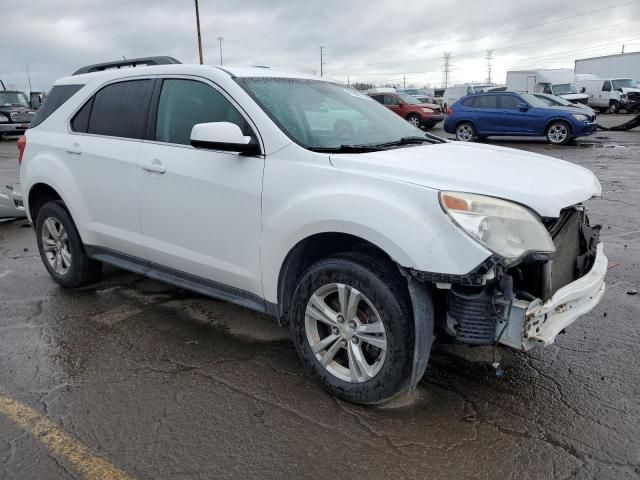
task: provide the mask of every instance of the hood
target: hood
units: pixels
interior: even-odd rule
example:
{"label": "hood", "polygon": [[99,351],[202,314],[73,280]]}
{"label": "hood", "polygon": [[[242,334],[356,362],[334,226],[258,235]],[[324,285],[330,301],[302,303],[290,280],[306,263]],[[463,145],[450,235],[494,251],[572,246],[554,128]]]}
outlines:
{"label": "hood", "polygon": [[561,110],[565,112],[568,112],[572,114],[576,114],[589,115],[594,116],[595,112],[589,107],[584,108],[579,104],[575,104],[575,106],[556,105],[552,105],[547,107],[556,110]]}
{"label": "hood", "polygon": [[629,88],[623,87],[622,90],[622,92],[626,94],[629,93],[640,93],[640,89],[636,88]]}
{"label": "hood", "polygon": [[580,166],[554,158],[524,151],[489,145],[449,142],[441,144],[424,145],[360,154],[331,154],[331,162],[334,167],[423,186],[433,189],[469,192],[499,197],[526,205],[543,217],[558,217],[563,208],[582,202],[601,193],[601,186],[592,172]]}
{"label": "hood", "polygon": [[413,106],[419,107],[423,107],[433,109],[431,110],[441,109],[441,107],[439,105],[430,103],[420,103]]}
{"label": "hood", "polygon": [[13,113],[20,112],[20,113],[32,111],[32,109],[28,107],[21,106],[5,105],[0,104],[0,111],[7,113]]}
{"label": "hood", "polygon": [[575,100],[582,100],[587,99],[590,97],[586,94],[581,93],[578,93],[574,94],[566,94],[558,95],[561,97],[565,99],[570,101]]}

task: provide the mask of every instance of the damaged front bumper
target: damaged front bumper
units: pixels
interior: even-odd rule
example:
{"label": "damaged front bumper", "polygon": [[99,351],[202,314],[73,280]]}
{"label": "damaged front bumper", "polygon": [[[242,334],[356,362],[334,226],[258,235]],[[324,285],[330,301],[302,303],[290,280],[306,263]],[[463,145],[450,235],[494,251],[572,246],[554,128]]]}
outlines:
{"label": "damaged front bumper", "polygon": [[509,305],[503,300],[497,300],[503,304],[504,310],[508,312],[508,317],[499,320],[496,325],[496,336],[501,344],[525,351],[537,346],[547,346],[553,343],[558,335],[581,316],[592,310],[600,302],[605,290],[605,283],[604,279],[607,271],[608,261],[604,253],[602,243],[598,243],[595,260],[590,271],[580,278],[557,290],[553,296],[545,302],[538,298],[532,301],[514,300],[509,312]]}

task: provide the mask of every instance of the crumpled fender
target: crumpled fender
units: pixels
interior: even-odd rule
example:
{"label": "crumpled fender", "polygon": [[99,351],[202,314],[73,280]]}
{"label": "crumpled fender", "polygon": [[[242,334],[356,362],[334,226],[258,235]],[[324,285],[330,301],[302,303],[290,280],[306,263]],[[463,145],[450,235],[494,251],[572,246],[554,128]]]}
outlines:
{"label": "crumpled fender", "polygon": [[413,362],[409,388],[414,391],[425,372],[427,366],[434,337],[434,309],[433,300],[425,285],[409,275],[407,277],[408,286],[413,308],[415,335]]}

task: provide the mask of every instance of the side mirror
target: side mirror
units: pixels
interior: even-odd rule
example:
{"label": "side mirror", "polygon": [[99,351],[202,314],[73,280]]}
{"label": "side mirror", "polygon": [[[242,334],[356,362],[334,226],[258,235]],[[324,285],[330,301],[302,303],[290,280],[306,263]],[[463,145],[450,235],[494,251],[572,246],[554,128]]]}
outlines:
{"label": "side mirror", "polygon": [[42,103],[42,94],[39,92],[31,92],[30,95],[30,104],[31,108],[35,110],[39,109]]}
{"label": "side mirror", "polygon": [[526,112],[529,108],[528,104],[524,103],[520,103],[519,105],[518,103],[518,110],[522,112]]}
{"label": "side mirror", "polygon": [[580,93],[584,93],[586,92],[586,88],[584,87],[583,86],[580,90]]}
{"label": "side mirror", "polygon": [[252,137],[243,135],[239,126],[233,123],[227,122],[209,122],[194,125],[191,132],[190,142],[193,147],[198,148],[237,152],[245,154],[258,154],[260,150],[258,145]]}

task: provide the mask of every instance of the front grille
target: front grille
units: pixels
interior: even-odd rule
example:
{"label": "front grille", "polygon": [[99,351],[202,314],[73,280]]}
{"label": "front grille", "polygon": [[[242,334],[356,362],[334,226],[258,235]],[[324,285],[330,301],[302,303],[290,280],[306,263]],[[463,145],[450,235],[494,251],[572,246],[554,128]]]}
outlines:
{"label": "front grille", "polygon": [[14,112],[12,113],[11,114],[11,118],[13,122],[18,123],[29,123],[33,120],[34,112]]}
{"label": "front grille", "polygon": [[640,101],[640,93],[636,92],[630,92],[627,94],[627,98],[632,101]]}
{"label": "front grille", "polygon": [[434,111],[434,113],[439,114],[443,113],[442,112],[440,108],[435,108]]}

